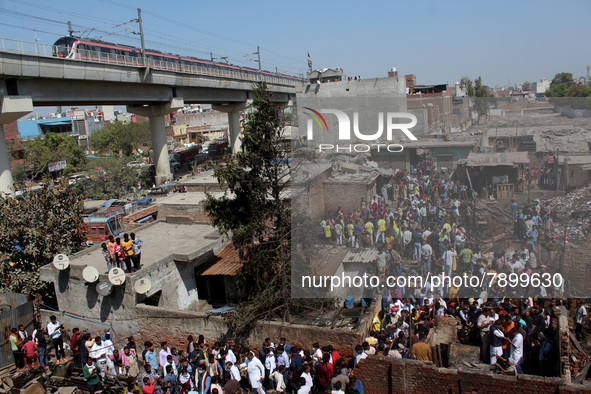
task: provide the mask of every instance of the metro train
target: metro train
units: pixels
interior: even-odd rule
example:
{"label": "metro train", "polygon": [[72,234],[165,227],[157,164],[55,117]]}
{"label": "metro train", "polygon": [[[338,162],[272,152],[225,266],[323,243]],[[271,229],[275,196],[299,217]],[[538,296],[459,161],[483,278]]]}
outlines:
{"label": "metro train", "polygon": [[[60,38],[52,45],[52,56],[63,58],[103,62],[126,65],[143,66],[142,50],[131,46],[110,43],[95,39],[65,36]],[[287,79],[293,82],[306,83],[308,80],[297,77],[228,64],[215,62],[191,57],[184,57],[172,54],[166,54],[153,50],[146,50],[146,57],[150,67],[192,73],[215,75],[226,75],[238,78],[252,79],[261,74],[265,77]]]}

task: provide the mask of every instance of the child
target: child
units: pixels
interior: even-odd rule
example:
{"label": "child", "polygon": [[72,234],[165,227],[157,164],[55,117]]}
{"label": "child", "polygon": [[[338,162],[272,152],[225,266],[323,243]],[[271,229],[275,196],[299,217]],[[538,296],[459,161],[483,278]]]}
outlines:
{"label": "child", "polygon": [[182,370],[181,368],[181,373],[179,377],[179,383],[182,385],[188,384],[189,385],[191,390],[193,389],[193,382],[189,373],[187,369],[183,368]]}
{"label": "child", "polygon": [[102,242],[104,243],[101,244],[103,257],[104,257],[107,264],[107,273],[110,271],[112,266],[111,259],[106,243]]}

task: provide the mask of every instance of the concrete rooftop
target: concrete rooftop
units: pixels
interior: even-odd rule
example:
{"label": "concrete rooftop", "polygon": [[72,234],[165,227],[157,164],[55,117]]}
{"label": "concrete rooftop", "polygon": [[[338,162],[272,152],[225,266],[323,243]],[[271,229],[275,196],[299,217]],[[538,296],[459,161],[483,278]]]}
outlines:
{"label": "concrete rooftop", "polygon": [[177,182],[179,185],[188,184],[219,184],[218,180],[215,176],[213,170],[209,170],[201,173],[197,175],[191,177],[187,177],[187,178]]}
{"label": "concrete rooftop", "polygon": [[[209,225],[199,224],[170,224],[165,222],[157,221],[140,229],[135,231],[136,235],[143,240],[143,244],[141,258],[142,267],[147,267],[173,254],[180,255],[189,255],[216,242],[217,236],[216,229]],[[70,257],[70,263],[74,266],[92,266],[98,268],[100,275],[106,272],[106,263],[102,254],[102,250],[98,244],[98,247],[89,248]]]}
{"label": "concrete rooftop", "polygon": [[[187,192],[185,193],[173,193],[168,196],[159,198],[157,199],[158,204],[183,205],[196,205],[202,202],[206,199],[206,192]],[[222,192],[213,192],[209,193],[214,196],[212,197],[219,198],[225,194]]]}

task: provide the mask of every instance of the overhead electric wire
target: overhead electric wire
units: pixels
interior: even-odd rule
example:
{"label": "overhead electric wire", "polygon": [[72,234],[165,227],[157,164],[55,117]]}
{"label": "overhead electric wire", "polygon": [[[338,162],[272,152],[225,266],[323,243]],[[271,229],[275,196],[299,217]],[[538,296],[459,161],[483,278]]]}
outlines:
{"label": "overhead electric wire", "polygon": [[[197,53],[208,59],[208,55],[215,50],[217,59],[223,57],[233,64],[239,64],[244,62],[253,63],[252,68],[257,68],[257,61],[253,59],[244,60],[244,51],[215,47],[180,38],[149,30],[150,34],[165,39],[166,43],[153,40],[149,38],[145,41],[160,46],[166,51],[170,48],[174,48],[189,52],[188,57],[193,53]],[[187,29],[252,48],[254,45],[222,35],[193,27],[189,25],[149,11],[144,11],[144,13],[164,21],[181,26]],[[274,61],[273,57],[279,57],[299,63],[299,61],[271,50],[264,48],[265,58],[262,62],[264,68],[275,67],[293,73],[298,73],[303,69],[296,66]],[[123,38],[134,42],[137,47],[137,37],[132,37],[134,33],[127,30],[114,32],[92,27],[71,23],[72,28],[85,30],[79,33],[100,33],[96,38],[100,39],[106,36],[114,36]],[[106,25],[111,25],[113,21],[70,11],[66,11],[47,6],[24,1],[8,0],[18,4],[42,9],[63,15],[65,13],[97,21]],[[0,9],[6,13],[42,23],[50,23],[67,26],[68,22],[27,14],[2,7]],[[109,0],[100,0],[100,1],[125,8],[135,10],[135,7]],[[59,33],[49,32],[37,29],[30,29],[44,34],[63,35]],[[187,47],[170,44],[180,41],[187,43]],[[11,25],[12,27],[25,30],[29,29]],[[255,55],[250,53],[246,55]]]}
{"label": "overhead electric wire", "polygon": [[[195,27],[161,15],[147,10],[142,10],[143,13],[165,21],[170,23],[174,25],[181,26],[191,30],[224,40],[242,45],[249,47],[254,47],[255,45],[230,37],[220,34],[201,29]],[[111,0],[99,0],[99,1],[129,9],[135,9],[135,7],[130,6],[126,4]],[[283,55],[268,49],[264,48],[267,52],[275,54],[277,56],[282,57],[288,60],[299,62],[301,60],[297,60],[288,56]]]}

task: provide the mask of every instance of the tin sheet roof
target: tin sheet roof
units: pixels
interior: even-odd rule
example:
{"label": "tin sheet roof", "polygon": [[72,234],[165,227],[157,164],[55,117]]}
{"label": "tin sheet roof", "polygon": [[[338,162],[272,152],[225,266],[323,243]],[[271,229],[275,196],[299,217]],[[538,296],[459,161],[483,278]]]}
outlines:
{"label": "tin sheet roof", "polygon": [[525,164],[529,163],[528,152],[499,152],[497,153],[469,153],[467,161],[467,166],[512,166],[518,164]]}
{"label": "tin sheet roof", "polygon": [[375,249],[365,249],[367,250],[355,251],[349,251],[344,257],[342,261],[344,263],[371,263],[377,259],[378,251]]}
{"label": "tin sheet roof", "polygon": [[242,264],[239,257],[239,251],[232,243],[228,243],[216,256],[212,265],[204,271],[201,275],[205,276],[214,275],[235,276],[238,269],[242,268]]}

